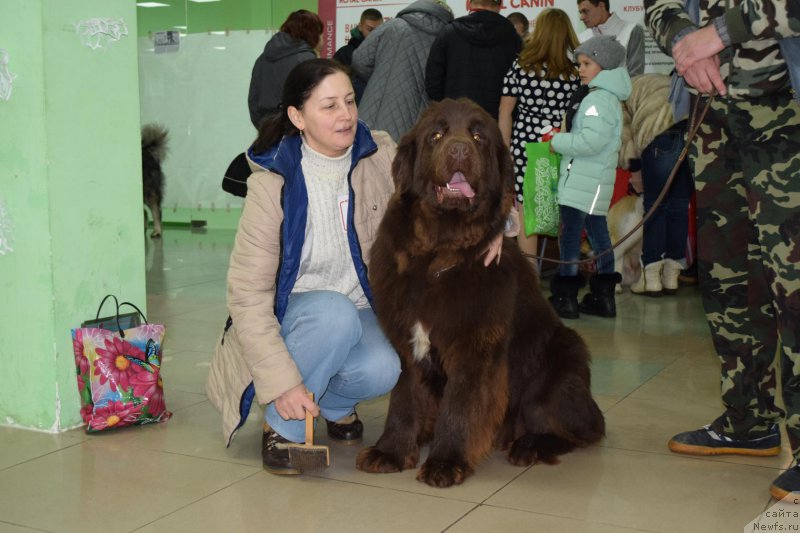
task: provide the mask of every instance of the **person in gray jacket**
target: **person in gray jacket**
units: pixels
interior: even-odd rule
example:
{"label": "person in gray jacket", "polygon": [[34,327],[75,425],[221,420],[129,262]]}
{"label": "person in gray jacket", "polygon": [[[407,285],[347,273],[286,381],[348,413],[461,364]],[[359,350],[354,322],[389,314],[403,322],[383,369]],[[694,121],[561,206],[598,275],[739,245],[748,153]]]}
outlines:
{"label": "person in gray jacket", "polygon": [[437,34],[453,17],[451,10],[444,2],[437,0],[418,0],[399,12],[397,17],[376,28],[354,52],[352,66],[358,76],[368,81],[359,106],[359,115],[371,128],[386,131],[397,141],[411,128],[429,102],[425,90],[425,67],[431,46]]}
{"label": "person in gray jacket", "polygon": [[323,23],[317,14],[302,9],[291,13],[278,32],[266,43],[263,53],[257,58],[252,71],[248,100],[251,121],[257,130],[265,119],[278,113],[284,81],[294,66],[300,63],[317,57],[322,41]]}

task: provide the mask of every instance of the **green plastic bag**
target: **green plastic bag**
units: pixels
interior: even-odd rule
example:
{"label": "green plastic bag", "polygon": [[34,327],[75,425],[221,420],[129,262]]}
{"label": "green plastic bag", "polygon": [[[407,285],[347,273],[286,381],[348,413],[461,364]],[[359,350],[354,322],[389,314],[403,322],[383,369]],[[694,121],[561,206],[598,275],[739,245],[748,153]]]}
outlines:
{"label": "green plastic bag", "polygon": [[551,236],[558,236],[560,221],[559,206],[557,200],[557,196],[560,155],[550,152],[550,141],[544,142],[530,142],[526,144],[527,165],[523,183],[524,222],[526,235],[541,234]]}

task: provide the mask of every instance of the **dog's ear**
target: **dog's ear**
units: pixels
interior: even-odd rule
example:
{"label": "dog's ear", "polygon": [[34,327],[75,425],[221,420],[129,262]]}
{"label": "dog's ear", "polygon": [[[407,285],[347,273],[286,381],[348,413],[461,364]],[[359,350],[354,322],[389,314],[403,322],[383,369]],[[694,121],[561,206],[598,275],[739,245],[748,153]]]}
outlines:
{"label": "dog's ear", "polygon": [[416,128],[412,128],[401,140],[397,148],[396,154],[392,164],[392,173],[396,191],[402,194],[412,189],[414,170],[417,155],[416,140]]}
{"label": "dog's ear", "polygon": [[498,167],[498,172],[502,180],[504,192],[510,191],[514,191],[514,165],[512,157],[508,148],[503,140],[498,128],[494,134],[496,159]]}

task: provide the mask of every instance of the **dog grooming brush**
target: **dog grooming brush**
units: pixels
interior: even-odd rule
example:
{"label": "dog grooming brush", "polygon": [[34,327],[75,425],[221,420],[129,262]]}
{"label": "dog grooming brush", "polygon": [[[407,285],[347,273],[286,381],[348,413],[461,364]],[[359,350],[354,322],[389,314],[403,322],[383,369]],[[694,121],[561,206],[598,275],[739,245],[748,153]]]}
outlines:
{"label": "dog grooming brush", "polygon": [[[288,450],[290,462],[293,466],[302,471],[320,470],[329,466],[330,462],[330,455],[328,446],[313,444],[313,429],[314,418],[307,409],[305,421],[305,444],[296,443],[288,445]],[[313,392],[308,392],[309,398],[313,400]]]}

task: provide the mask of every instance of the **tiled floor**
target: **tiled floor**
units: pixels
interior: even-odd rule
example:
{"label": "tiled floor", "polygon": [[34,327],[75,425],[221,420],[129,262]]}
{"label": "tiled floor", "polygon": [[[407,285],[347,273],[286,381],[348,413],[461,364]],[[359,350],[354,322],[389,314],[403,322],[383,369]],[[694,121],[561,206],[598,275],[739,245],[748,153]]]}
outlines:
{"label": "tiled floor", "polygon": [[[151,320],[167,324],[163,370],[167,404],[175,416],[164,424],[89,436],[79,430],[53,435],[0,427],[0,532],[46,531],[261,532],[491,532],[514,531],[607,533],[621,531],[680,532],[737,532],[772,504],[767,491],[770,482],[791,459],[786,451],[777,458],[690,458],[671,454],[664,445],[671,434],[705,424],[719,413],[718,368],[695,289],[684,287],[676,297],[649,299],[625,293],[618,298],[619,315],[615,320],[586,317],[568,323],[584,335],[593,353],[593,389],[607,420],[607,437],[600,446],[568,454],[558,466],[512,467],[496,452],[462,486],[437,490],[414,480],[414,471],[385,475],[364,474],[353,467],[358,447],[332,446],[332,466],[321,474],[285,478],[264,473],[260,461],[260,408],[255,411],[231,447],[225,449],[217,413],[204,397],[204,382],[213,348],[225,318],[225,277],[233,231],[194,232],[167,227],[162,242],[147,242],[148,308]],[[366,425],[365,443],[373,443],[380,433],[388,401],[384,397],[359,408]],[[317,442],[327,442],[322,431]]]}

